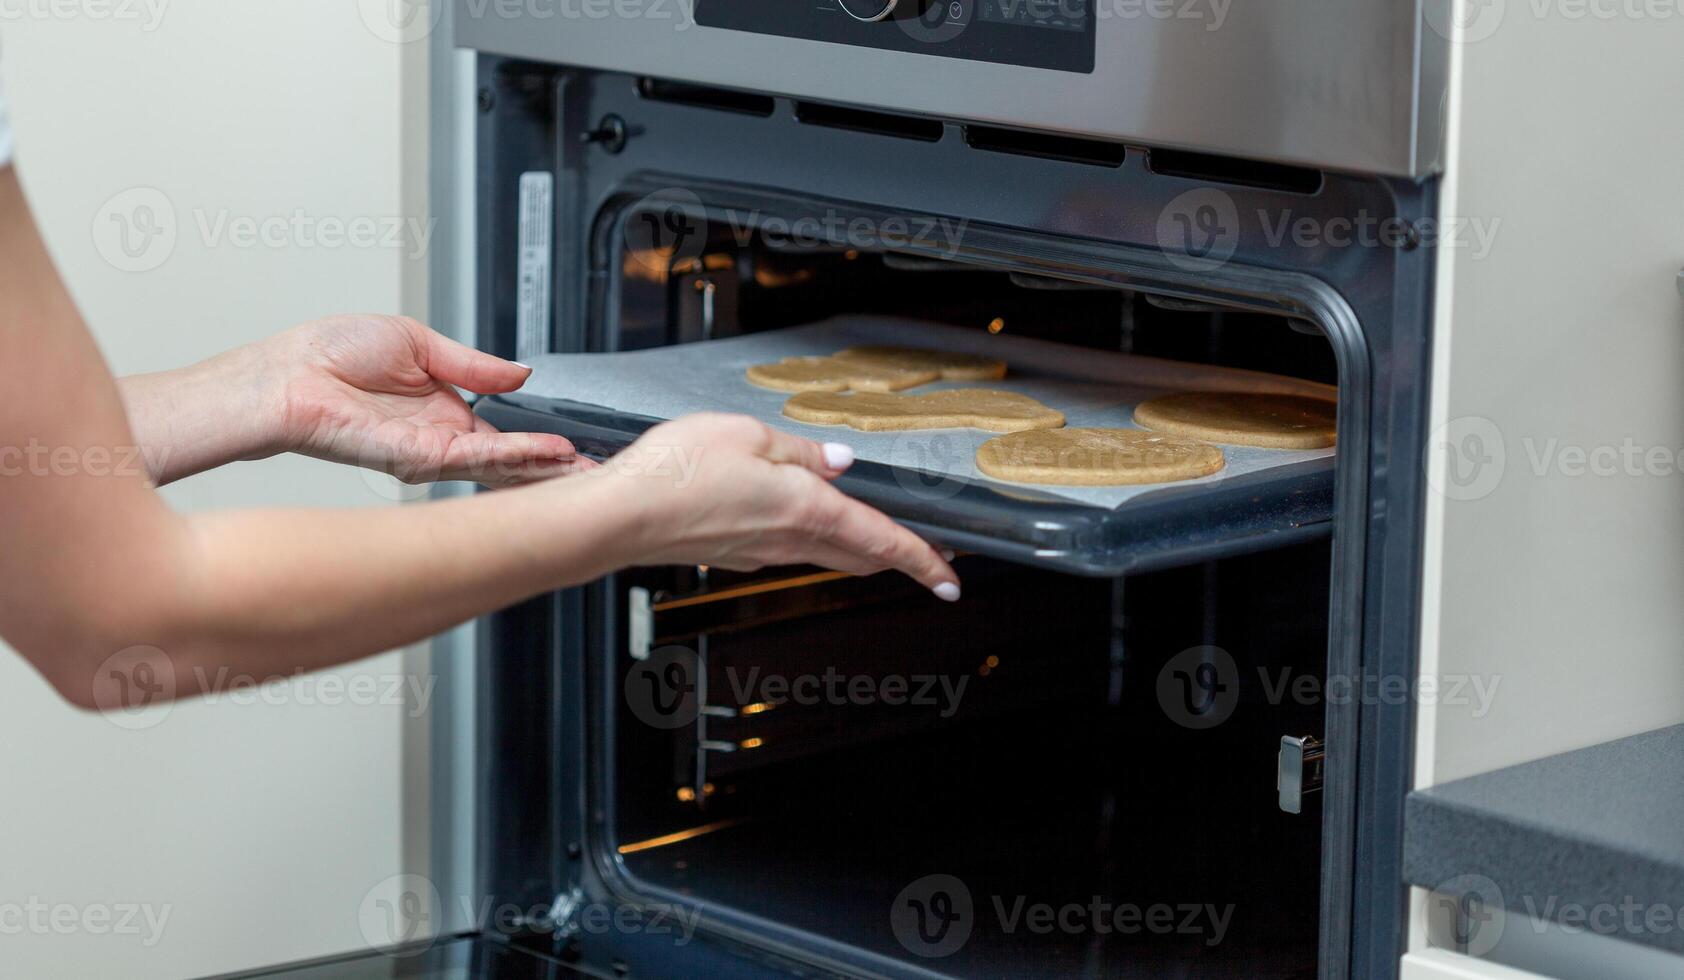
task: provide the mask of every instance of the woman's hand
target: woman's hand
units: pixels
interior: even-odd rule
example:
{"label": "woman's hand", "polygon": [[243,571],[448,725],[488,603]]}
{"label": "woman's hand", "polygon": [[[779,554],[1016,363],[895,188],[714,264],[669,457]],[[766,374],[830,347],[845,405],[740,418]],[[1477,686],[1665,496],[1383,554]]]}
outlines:
{"label": "woman's hand", "polygon": [[563,475],[597,465],[577,455],[571,442],[557,435],[533,433],[503,433],[475,415],[455,387],[479,394],[507,393],[522,387],[530,373],[530,368],[466,347],[411,319],[388,316],[342,316],[308,323],[258,344],[270,363],[281,366],[279,411],[280,443],[285,450],[387,472],[409,483],[467,479],[494,486],[514,485]]}
{"label": "woman's hand", "polygon": [[226,463],[292,452],[384,471],[412,483],[461,479],[501,486],[530,482],[595,467],[564,438],[548,434],[502,433],[474,415],[453,385],[483,395],[517,390],[531,374],[529,368],[465,347],[408,318],[387,316],[344,316],[315,321],[180,370],[122,379],[119,389],[152,480],[159,486]]}
{"label": "woman's hand", "polygon": [[839,444],[821,444],[781,432],[744,416],[706,414],[687,417],[657,427],[607,464],[602,477],[621,481],[625,492],[614,495],[638,509],[638,540],[632,554],[636,564],[707,564],[746,572],[767,566],[808,563],[862,576],[897,568],[950,602],[961,595],[957,575],[935,548],[879,512],[844,495],[829,483],[853,462],[852,450]]}

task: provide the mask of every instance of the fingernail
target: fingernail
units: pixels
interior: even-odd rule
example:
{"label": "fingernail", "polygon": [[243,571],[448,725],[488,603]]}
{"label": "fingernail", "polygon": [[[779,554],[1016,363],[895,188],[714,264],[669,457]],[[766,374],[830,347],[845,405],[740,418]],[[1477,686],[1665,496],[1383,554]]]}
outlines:
{"label": "fingernail", "polygon": [[822,447],[823,457],[827,467],[833,470],[843,470],[849,467],[855,459],[855,454],[851,447],[837,443],[825,443]]}
{"label": "fingernail", "polygon": [[511,361],[514,365],[530,372],[534,369],[531,366],[521,362],[515,361]]}
{"label": "fingernail", "polygon": [[957,602],[961,596],[961,589],[957,583],[945,582],[934,587],[933,592],[939,598],[948,602]]}
{"label": "fingernail", "polygon": [[939,552],[945,561],[951,562],[956,559],[956,554],[953,550],[947,549],[943,549]]}

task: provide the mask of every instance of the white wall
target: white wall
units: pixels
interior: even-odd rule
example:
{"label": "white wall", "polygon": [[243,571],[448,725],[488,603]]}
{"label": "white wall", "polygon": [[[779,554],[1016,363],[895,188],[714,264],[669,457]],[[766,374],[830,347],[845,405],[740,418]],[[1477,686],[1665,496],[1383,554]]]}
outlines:
{"label": "white wall", "polygon": [[[1441,782],[1684,720],[1684,471],[1684,308],[1675,279],[1684,262],[1684,131],[1676,102],[1684,87],[1684,7],[1560,0],[1466,3],[1467,39],[1456,47],[1456,94],[1450,118],[1451,173],[1443,208],[1452,217],[1500,222],[1490,253],[1454,247],[1441,252],[1433,405],[1438,493],[1429,496],[1422,668],[1443,676],[1474,675],[1500,684],[1488,714],[1471,704],[1422,706],[1417,759],[1418,783]],[[1466,451],[1477,436],[1490,462],[1462,486],[1445,484],[1446,445]]]}
{"label": "white wall", "polygon": [[[54,254],[117,373],[132,373],[183,364],[313,317],[339,311],[423,311],[416,300],[424,286],[412,239],[403,247],[308,247],[291,231],[279,244],[248,247],[206,239],[219,218],[388,219],[414,213],[424,180],[424,44],[397,45],[377,36],[347,0],[144,0],[135,4],[6,4],[0,12],[1,69],[17,132],[21,175]],[[426,841],[405,798],[424,799],[425,789],[404,774],[404,742],[423,727],[412,708],[383,696],[412,661],[394,653],[337,673],[377,676],[381,693],[371,698],[288,685],[274,692],[281,703],[182,704],[133,730],[68,708],[18,657],[0,653],[0,975],[11,977],[196,976],[364,947],[358,915],[371,888],[416,865]],[[390,503],[390,485],[345,469],[290,458],[236,466],[168,489],[168,497],[186,509],[276,505],[378,506]],[[160,190],[174,212],[175,248],[157,269],[131,273],[114,268],[108,201],[136,186]],[[143,918],[139,935],[97,935],[102,906],[121,916],[127,904],[169,916],[155,944]],[[41,928],[16,919],[37,902],[94,912],[86,925]],[[115,203],[129,217],[148,198],[131,195]],[[42,391],[30,397],[75,398],[76,393]]]}

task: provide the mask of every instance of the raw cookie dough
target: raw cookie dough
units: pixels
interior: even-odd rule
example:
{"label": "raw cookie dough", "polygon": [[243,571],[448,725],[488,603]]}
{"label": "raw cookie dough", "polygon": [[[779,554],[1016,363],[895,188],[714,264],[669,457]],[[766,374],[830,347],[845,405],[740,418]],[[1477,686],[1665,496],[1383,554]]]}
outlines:
{"label": "raw cookie dough", "polygon": [[1161,483],[1200,478],[1220,471],[1226,465],[1220,448],[1191,439],[1134,429],[1094,428],[1070,428],[1016,433],[991,439],[978,448],[975,461],[980,472],[998,479],[1024,483],[1082,486],[1104,486]]}
{"label": "raw cookie dough", "polygon": [[754,365],[746,370],[746,379],[756,385],[777,390],[803,392],[839,392],[849,390],[876,392],[897,391],[938,380],[941,374],[932,368],[912,368],[841,359],[836,357],[810,356],[786,358],[778,363]]}
{"label": "raw cookie dough", "polygon": [[791,397],[782,410],[787,417],[817,425],[844,425],[863,431],[879,431],[946,428],[974,428],[1003,432],[1058,428],[1065,423],[1064,414],[1018,393],[981,389],[952,389],[916,395],[865,392],[850,394],[808,392]]}
{"label": "raw cookie dough", "polygon": [[848,347],[834,356],[849,361],[899,368],[937,371],[942,380],[953,381],[999,380],[1006,375],[1007,365],[1004,361],[977,355],[949,352],[923,348],[877,345]]}
{"label": "raw cookie dough", "polygon": [[1306,396],[1237,393],[1189,392],[1151,399],[1138,405],[1133,416],[1137,424],[1156,431],[1227,444],[1280,449],[1318,449],[1336,445],[1336,403]]}

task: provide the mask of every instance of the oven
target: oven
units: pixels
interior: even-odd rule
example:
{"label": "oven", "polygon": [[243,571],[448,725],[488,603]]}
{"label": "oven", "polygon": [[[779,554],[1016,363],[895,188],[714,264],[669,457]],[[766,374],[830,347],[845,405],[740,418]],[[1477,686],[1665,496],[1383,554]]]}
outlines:
{"label": "oven", "polygon": [[[475,631],[473,889],[481,907],[532,910],[484,930],[491,947],[590,975],[642,977],[1393,977],[1407,920],[1398,854],[1412,734],[1408,700],[1372,695],[1377,678],[1413,676],[1428,353],[1441,51],[1410,10],[1368,3],[1291,11],[1230,10],[1226,30],[1207,29],[1218,5],[1131,14],[1129,5],[703,1],[603,15],[462,3],[449,11],[472,81],[454,155],[472,187],[472,316],[483,348],[536,365],[532,383],[475,409],[498,427],[558,432],[603,459],[663,419],[704,408],[745,411],[809,436],[851,442],[860,459],[837,485],[955,553],[966,596],[943,605],[892,574],[860,579],[800,567],[741,574],[700,567],[637,569],[488,616]],[[779,397],[741,382],[742,365],[861,343],[900,343],[1000,356],[1017,375],[1059,383],[1097,417],[1156,391],[1232,388],[1318,394],[1338,400],[1336,451],[1235,453],[1217,478],[1117,492],[1001,484],[976,473],[974,430],[865,434],[801,426],[778,415]]]}

